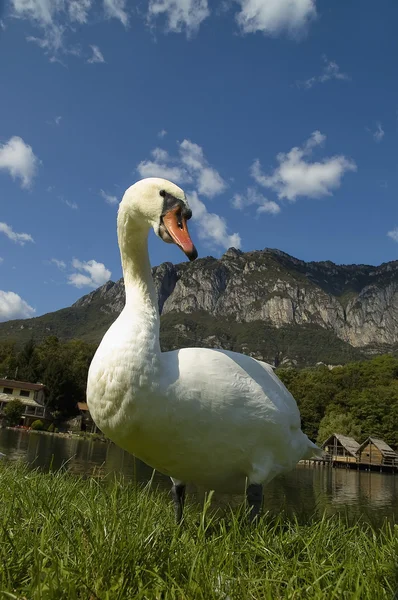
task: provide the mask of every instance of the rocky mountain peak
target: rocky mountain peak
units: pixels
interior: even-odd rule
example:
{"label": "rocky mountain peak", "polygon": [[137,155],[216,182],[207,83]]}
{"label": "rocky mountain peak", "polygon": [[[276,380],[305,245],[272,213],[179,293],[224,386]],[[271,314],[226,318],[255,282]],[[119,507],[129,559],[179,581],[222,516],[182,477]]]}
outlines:
{"label": "rocky mountain peak", "polygon": [[226,259],[233,259],[238,258],[243,255],[243,252],[240,250],[233,247],[231,247],[222,255],[221,260]]}
{"label": "rocky mountain peak", "polygon": [[[152,270],[162,321],[161,329],[164,349],[193,345],[230,348],[282,363],[286,359],[305,365],[311,362],[341,363],[348,359],[382,351],[394,351],[398,341],[398,261],[375,266],[365,265],[338,265],[330,261],[305,262],[277,249],[268,248],[249,252],[229,248],[219,260],[209,255],[192,263],[186,262],[175,265],[167,261]],[[23,338],[34,335],[38,338],[54,334],[63,338],[80,337],[98,342],[109,325],[123,309],[125,302],[124,282],[122,278],[116,282],[111,281],[81,298],[69,308],[36,318],[0,324],[0,339]]]}

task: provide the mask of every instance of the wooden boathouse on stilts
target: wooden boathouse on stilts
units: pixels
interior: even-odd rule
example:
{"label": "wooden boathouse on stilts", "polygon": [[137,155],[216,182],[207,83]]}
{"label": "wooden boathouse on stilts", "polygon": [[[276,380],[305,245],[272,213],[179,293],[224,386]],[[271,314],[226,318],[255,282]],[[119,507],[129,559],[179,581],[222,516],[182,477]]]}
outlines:
{"label": "wooden boathouse on stilts", "polygon": [[354,468],[360,470],[378,470],[382,472],[398,473],[398,453],[393,450],[385,441],[377,438],[369,437],[361,445],[353,438],[338,433],[334,433],[322,444],[323,456],[318,458],[300,461],[301,464],[307,464],[315,466],[326,465],[337,467]]}
{"label": "wooden boathouse on stilts", "polygon": [[338,463],[342,464],[357,463],[357,452],[361,445],[353,438],[336,433],[333,433],[322,445],[322,447],[326,460],[334,465]]}
{"label": "wooden boathouse on stilts", "polygon": [[357,452],[358,463],[362,465],[366,465],[370,467],[386,467],[393,468],[398,465],[398,455],[387,443],[382,440],[377,438],[370,437],[362,443],[358,449]]}

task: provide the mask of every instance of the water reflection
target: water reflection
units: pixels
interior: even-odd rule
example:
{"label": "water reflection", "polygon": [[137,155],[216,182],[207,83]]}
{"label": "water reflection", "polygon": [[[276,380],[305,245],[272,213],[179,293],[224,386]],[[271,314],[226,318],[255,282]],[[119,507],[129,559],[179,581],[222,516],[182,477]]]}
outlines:
{"label": "water reflection", "polygon": [[[397,475],[323,467],[313,468],[299,465],[293,472],[278,478],[265,488],[264,508],[274,513],[283,510],[290,514],[295,514],[302,518],[325,513],[329,515],[337,512],[346,514],[349,519],[361,516],[374,522],[380,522],[385,518],[398,521],[398,490]],[[74,437],[60,437],[2,429],[0,429],[0,453],[5,453],[8,461],[22,460],[33,466],[44,470],[66,468],[70,473],[87,476],[122,474],[126,479],[138,482],[148,482],[153,476],[154,484],[168,489],[170,484],[168,479],[133,457],[112,444],[84,440]],[[230,504],[235,505],[242,502],[242,496],[232,496],[218,495],[215,499],[219,505]],[[201,501],[203,497],[203,492],[191,489],[197,499]]]}

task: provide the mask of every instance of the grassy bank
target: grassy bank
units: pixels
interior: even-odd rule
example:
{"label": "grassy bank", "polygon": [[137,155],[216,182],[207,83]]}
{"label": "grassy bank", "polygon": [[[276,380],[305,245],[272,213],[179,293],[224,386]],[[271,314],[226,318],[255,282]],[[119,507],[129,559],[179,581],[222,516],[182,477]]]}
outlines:
{"label": "grassy bank", "polygon": [[348,525],[338,516],[306,523],[265,515],[256,529],[242,524],[241,515],[201,513],[195,506],[188,506],[185,525],[176,529],[169,496],[162,492],[139,488],[131,484],[93,478],[85,480],[63,473],[45,474],[29,471],[20,465],[8,465],[2,460],[0,469],[0,598],[116,600],[120,599],[205,600],[351,599],[362,600],[392,599],[398,586],[398,528],[387,525],[377,532],[364,524]]}

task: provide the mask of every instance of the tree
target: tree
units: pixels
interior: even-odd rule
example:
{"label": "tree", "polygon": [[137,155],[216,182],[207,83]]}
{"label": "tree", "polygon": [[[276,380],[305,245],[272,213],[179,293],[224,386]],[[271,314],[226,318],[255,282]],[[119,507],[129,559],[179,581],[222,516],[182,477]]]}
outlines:
{"label": "tree", "polygon": [[47,405],[52,411],[59,411],[64,417],[72,415],[76,413],[76,404],[81,398],[77,389],[71,368],[67,361],[62,360],[60,357],[54,357],[48,364],[42,376],[43,382],[48,388]]}
{"label": "tree", "polygon": [[16,343],[12,341],[6,340],[0,344],[0,377],[5,378],[14,379],[17,367],[17,354],[15,344]]}
{"label": "tree", "polygon": [[17,360],[17,364],[18,368],[17,375],[19,380],[26,381],[34,383],[38,380],[39,368],[38,360],[37,356],[36,345],[32,337],[31,339],[26,342],[18,356]]}
{"label": "tree", "polygon": [[85,397],[87,382],[87,375],[89,367],[95,352],[95,347],[80,340],[71,340],[63,345],[63,352],[65,357],[65,361],[69,364],[74,383],[76,387],[76,392],[80,396],[78,400],[83,400]]}
{"label": "tree", "polygon": [[327,413],[320,422],[318,432],[317,443],[321,444],[327,440],[332,434],[337,433],[351,437],[352,437],[357,441],[361,440],[362,434],[360,426],[351,413],[344,414],[332,411]]}
{"label": "tree", "polygon": [[24,405],[20,400],[16,399],[7,403],[6,407],[4,409],[4,413],[6,417],[7,422],[10,426],[14,426],[19,424],[21,418],[24,411]]}
{"label": "tree", "polygon": [[398,381],[392,380],[389,385],[377,385],[362,390],[351,403],[351,409],[353,414],[361,424],[362,430],[365,436],[370,436],[381,438],[389,444],[396,447],[398,443]]}

